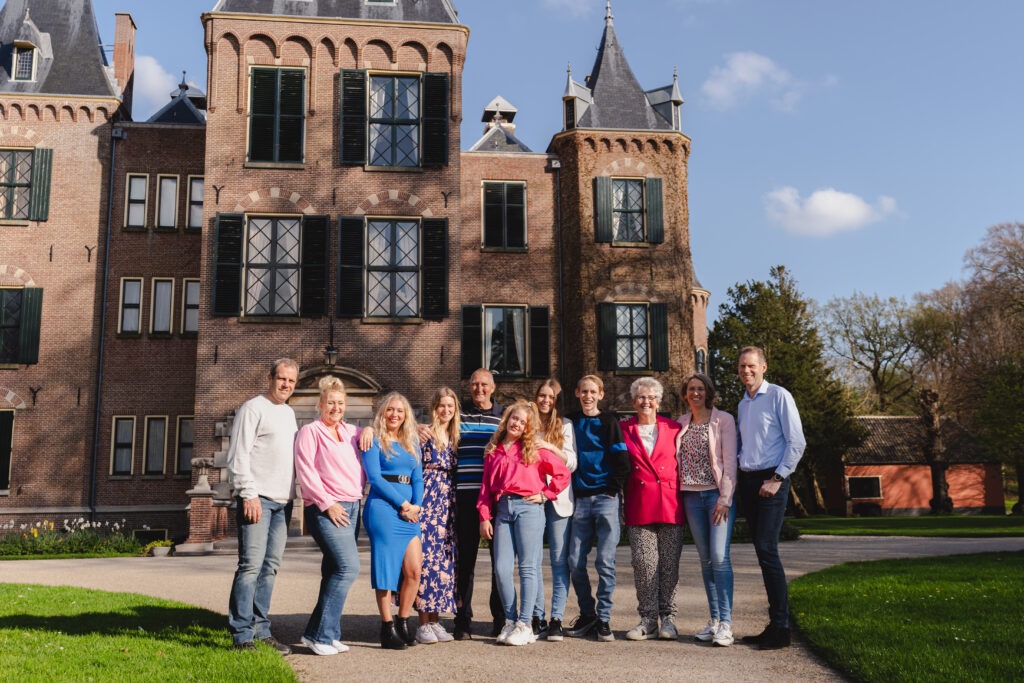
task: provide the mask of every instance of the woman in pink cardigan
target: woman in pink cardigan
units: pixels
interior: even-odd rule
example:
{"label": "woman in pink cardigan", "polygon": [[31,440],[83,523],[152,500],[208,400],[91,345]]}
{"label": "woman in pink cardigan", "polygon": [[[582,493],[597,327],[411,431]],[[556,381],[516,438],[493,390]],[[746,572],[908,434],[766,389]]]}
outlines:
{"label": "woman in pink cardigan", "polygon": [[674,621],[676,613],[675,596],[683,538],[683,511],[679,498],[676,445],[680,428],[678,423],[657,414],[663,392],[662,384],[652,377],[643,377],[633,382],[630,389],[637,415],[620,424],[630,463],[630,471],[624,490],[624,518],[630,544],[640,623],[625,634],[628,640],[644,640],[654,638],[675,640],[679,637]]}
{"label": "woman in pink cardigan", "polygon": [[721,646],[731,645],[734,640],[731,629],[733,578],[730,555],[730,545],[735,516],[734,494],[737,468],[737,442],[735,421],[732,416],[713,407],[716,392],[711,379],[702,374],[694,374],[683,383],[684,393],[690,411],[679,419],[682,429],[678,450],[680,487],[687,520],[698,553],[711,616],[705,628],[695,635],[695,639]]}

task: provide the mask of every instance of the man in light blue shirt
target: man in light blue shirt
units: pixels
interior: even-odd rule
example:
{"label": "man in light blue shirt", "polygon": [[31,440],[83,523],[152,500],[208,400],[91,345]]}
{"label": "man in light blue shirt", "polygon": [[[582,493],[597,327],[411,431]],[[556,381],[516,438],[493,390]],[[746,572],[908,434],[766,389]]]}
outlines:
{"label": "man in light blue shirt", "polygon": [[765,650],[790,646],[790,633],[788,619],[788,590],[785,574],[778,551],[778,545],[790,488],[790,476],[797,466],[806,446],[799,414],[792,396],[786,389],[763,380],[767,365],[763,348],[746,346],[739,353],[738,376],[746,391],[738,406],[739,473],[737,495],[745,514],[758,558],[769,603],[770,622],[760,635],[743,637],[743,641]]}

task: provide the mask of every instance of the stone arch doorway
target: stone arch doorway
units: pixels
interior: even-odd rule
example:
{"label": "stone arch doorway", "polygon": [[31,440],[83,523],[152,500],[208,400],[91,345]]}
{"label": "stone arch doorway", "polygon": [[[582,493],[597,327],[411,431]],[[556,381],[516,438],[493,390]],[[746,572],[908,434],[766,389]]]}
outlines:
{"label": "stone arch doorway", "polygon": [[322,366],[301,371],[296,388],[289,402],[295,412],[297,421],[300,427],[316,419],[319,414],[317,407],[319,396],[318,384],[321,378],[332,375],[340,379],[344,384],[346,391],[346,401],[345,422],[363,426],[369,425],[373,418],[374,402],[382,390],[382,386],[370,377],[355,369],[337,366],[333,367]]}

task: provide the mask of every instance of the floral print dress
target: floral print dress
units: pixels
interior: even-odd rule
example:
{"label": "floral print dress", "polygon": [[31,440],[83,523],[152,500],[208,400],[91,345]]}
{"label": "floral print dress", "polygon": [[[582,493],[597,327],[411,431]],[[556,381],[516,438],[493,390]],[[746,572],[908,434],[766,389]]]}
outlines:
{"label": "floral print dress", "polygon": [[457,611],[454,594],[456,541],[452,511],[454,506],[455,490],[453,483],[453,473],[456,463],[455,451],[450,444],[439,451],[431,439],[422,446],[424,493],[420,518],[423,558],[421,581],[415,607],[417,611],[453,614]]}

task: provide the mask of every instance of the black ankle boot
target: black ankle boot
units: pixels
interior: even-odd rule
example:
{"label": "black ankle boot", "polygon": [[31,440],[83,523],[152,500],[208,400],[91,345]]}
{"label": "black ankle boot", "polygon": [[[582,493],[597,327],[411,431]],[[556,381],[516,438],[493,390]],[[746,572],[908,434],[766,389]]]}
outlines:
{"label": "black ankle boot", "polygon": [[407,645],[403,638],[398,635],[394,621],[382,622],[380,635],[381,647],[385,649],[400,650],[407,649]]}
{"label": "black ankle boot", "polygon": [[408,621],[409,617],[404,618],[399,616],[394,619],[396,633],[406,644],[408,646],[413,646],[417,644],[415,637],[415,628],[410,632]]}

